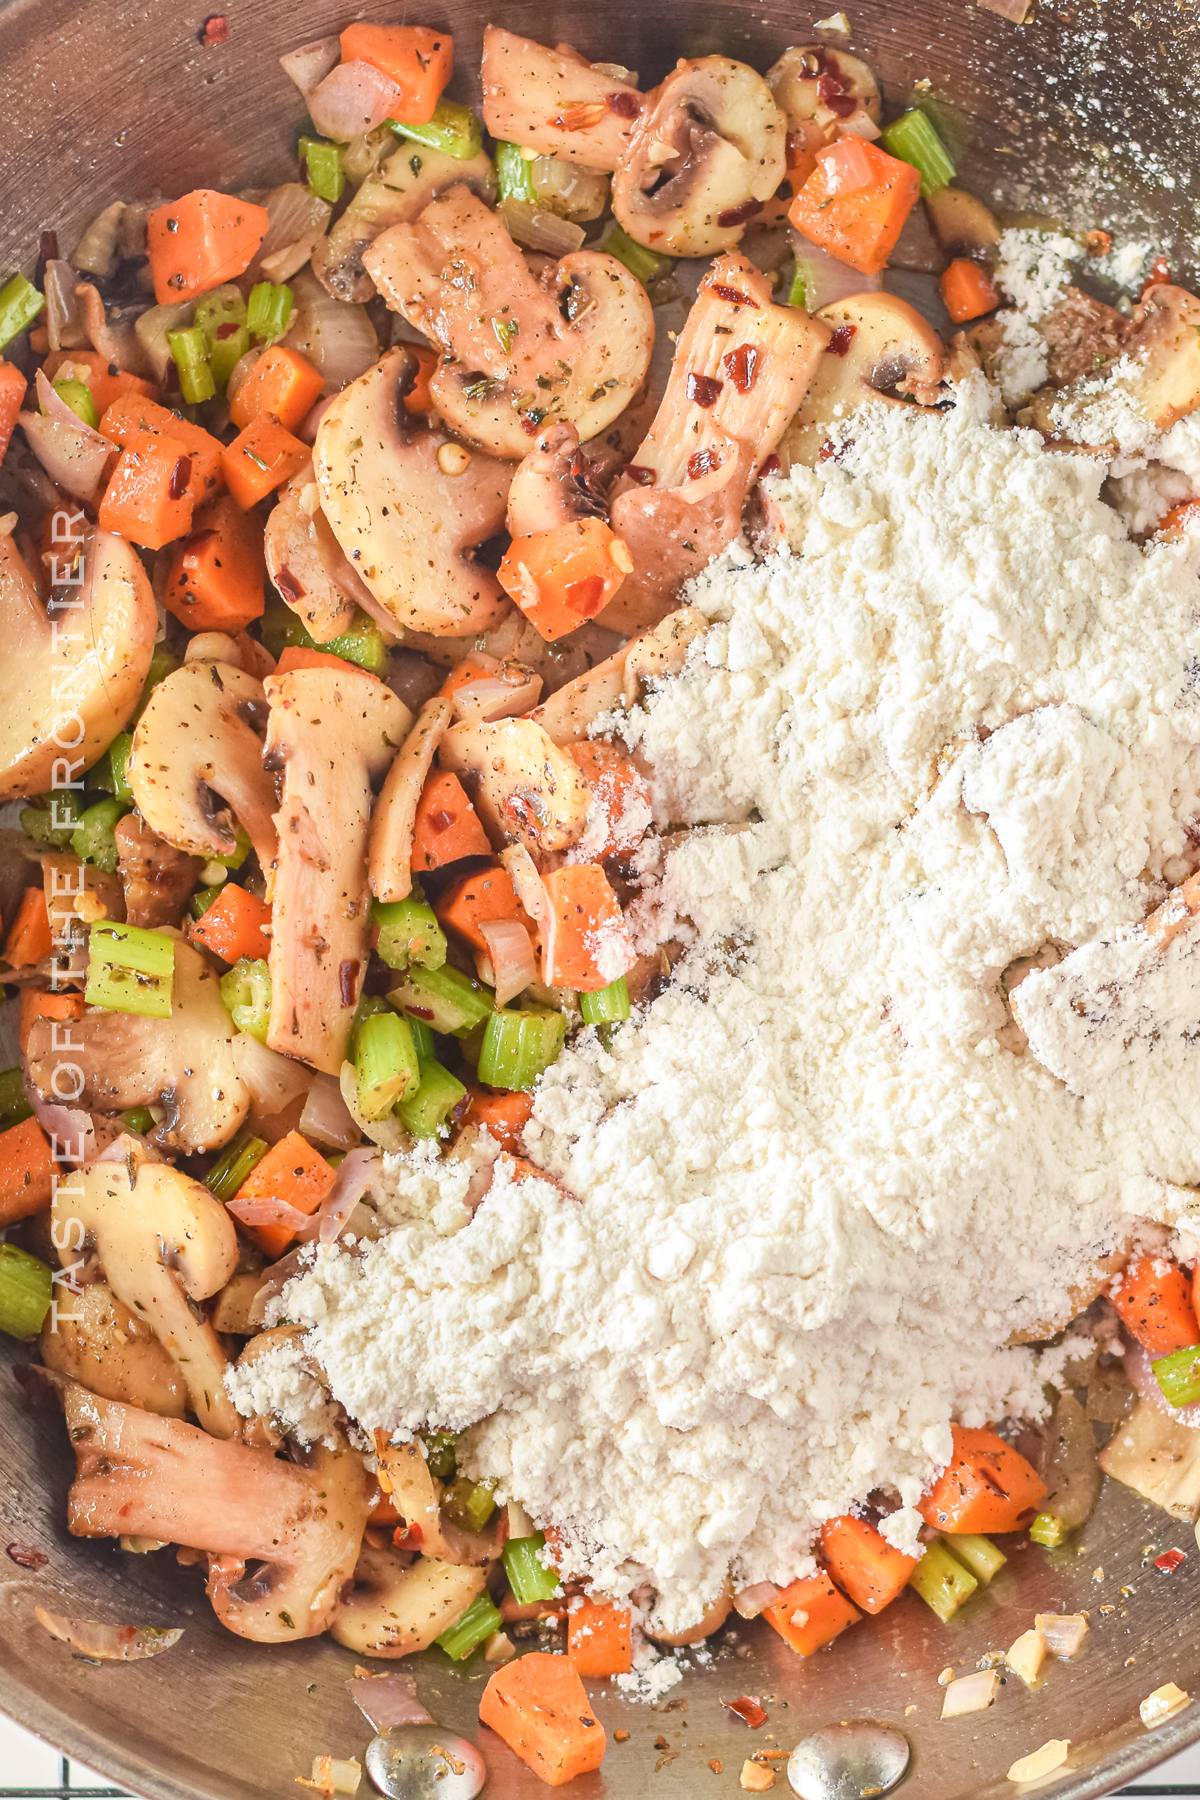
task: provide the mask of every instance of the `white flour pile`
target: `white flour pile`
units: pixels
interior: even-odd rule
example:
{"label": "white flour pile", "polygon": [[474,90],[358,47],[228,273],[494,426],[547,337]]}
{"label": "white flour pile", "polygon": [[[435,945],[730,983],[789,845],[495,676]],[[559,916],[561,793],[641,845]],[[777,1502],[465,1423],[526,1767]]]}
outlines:
{"label": "white flour pile", "polygon": [[718,623],[629,728],[658,772],[658,820],[709,827],[673,842],[633,916],[645,943],[675,933],[691,945],[675,984],[605,1050],[589,1032],[554,1065],[538,1094],[530,1153],[566,1185],[500,1178],[473,1218],[463,1204],[468,1168],[427,1155],[389,1158],[383,1212],[395,1230],[360,1255],[330,1250],[286,1292],[283,1314],[306,1322],[335,1394],[367,1428],[468,1427],[466,1463],[543,1520],[567,1520],[591,1548],[596,1586],[621,1595],[648,1578],[664,1588],[669,1619],[694,1618],[733,1565],[739,1583],[802,1573],[816,1523],[883,1485],[906,1503],[885,1525],[894,1542],[912,1542],[918,1493],[948,1453],[952,1416],[972,1425],[1042,1405],[1036,1355],[1002,1348],[1014,1329],[1066,1317],[1066,1290],[1141,1217],[1200,1229],[1196,1197],[1174,1184],[1200,1181],[1200,1053],[1179,1036],[1160,1056],[1119,1063],[1079,1098],[1028,1057],[1001,1048],[1000,971],[1050,939],[1076,945],[1142,916],[1187,869],[1188,826],[1200,816],[1200,716],[1188,673],[1200,655],[1196,546],[1137,548],[1100,494],[1102,462],[1045,452],[1034,435],[989,430],[981,381],[949,416],[881,408],[858,418],[845,456],[776,484],[793,550],[758,566],[728,558],[703,576],[692,596]]}

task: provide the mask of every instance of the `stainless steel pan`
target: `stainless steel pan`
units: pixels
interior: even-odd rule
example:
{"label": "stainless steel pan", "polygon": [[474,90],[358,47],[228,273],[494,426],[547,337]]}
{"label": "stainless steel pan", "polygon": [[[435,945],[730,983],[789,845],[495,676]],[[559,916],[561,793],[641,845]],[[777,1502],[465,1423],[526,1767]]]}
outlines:
{"label": "stainless steel pan", "polygon": [[[1011,1761],[1053,1736],[1072,1740],[1069,1771],[1040,1791],[1079,1800],[1115,1790],[1200,1735],[1200,1702],[1152,1734],[1140,1727],[1137,1702],[1167,1679],[1200,1691],[1200,1565],[1192,1530],[1110,1488],[1090,1526],[1065,1552],[1018,1548],[991,1591],[945,1627],[912,1594],[805,1664],[766,1629],[746,1628],[656,1711],[596,1691],[599,1717],[630,1734],[572,1794],[672,1800],[736,1791],[741,1759],[770,1732],[781,1747],[827,1721],[869,1715],[897,1723],[915,1747],[905,1791],[922,1800],[979,1800],[1018,1792],[1004,1778]],[[209,1612],[197,1573],[178,1570],[169,1552],[139,1558],[66,1535],[63,1502],[73,1463],[60,1420],[23,1412],[7,1366],[0,1368],[0,1541],[44,1549],[50,1564],[33,1576],[0,1555],[0,1706],[48,1739],[152,1800],[259,1800],[290,1793],[315,1752],[361,1753],[369,1733],[344,1693],[353,1658],[325,1641],[265,1650],[225,1634]],[[1185,276],[1193,274],[1200,157],[1196,85],[1200,22],[1193,0],[1038,0],[1034,20],[1022,29],[960,0],[847,0],[857,48],[878,71],[893,102],[918,97],[934,110],[959,158],[962,182],[987,199],[1084,226],[1128,223],[1153,235]],[[278,0],[217,0],[231,23],[229,44],[205,51],[197,39],[205,14],[169,0],[14,0],[0,6],[0,274],[31,262],[42,228],[56,227],[65,248],[108,201],[286,178],[302,107],[275,60],[280,53],[347,20],[352,6],[287,7]],[[705,0],[671,9],[625,0],[577,11],[517,0],[496,16],[513,29],[638,68],[646,86],[678,55],[720,50],[765,67],[787,44],[811,36],[811,15],[773,0]],[[1092,1629],[1078,1663],[1053,1667],[1037,1694],[1011,1680],[990,1712],[941,1726],[938,1672],[1008,1645],[1040,1609],[1089,1611]],[[142,1664],[95,1667],[75,1660],[33,1622],[38,1601],[80,1617],[186,1627],[178,1647]],[[418,1668],[419,1689],[438,1721],[474,1735],[483,1668],[454,1669],[435,1651]],[[476,0],[432,0],[410,14],[455,30],[460,94],[468,98],[487,10]],[[484,1734],[496,1800],[542,1794],[544,1788],[489,1734]],[[745,1692],[762,1694],[771,1719],[752,1736],[719,1702]],[[1150,1554],[1174,1543],[1190,1555],[1178,1572],[1159,1575]],[[402,17],[395,0],[367,0],[369,16]]]}

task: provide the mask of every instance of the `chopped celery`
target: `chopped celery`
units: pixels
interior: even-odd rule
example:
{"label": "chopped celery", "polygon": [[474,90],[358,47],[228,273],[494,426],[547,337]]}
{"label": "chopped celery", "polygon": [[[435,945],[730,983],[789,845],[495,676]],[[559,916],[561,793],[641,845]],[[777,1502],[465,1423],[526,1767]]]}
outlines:
{"label": "chopped celery", "polygon": [[426,1022],[410,1016],[408,1021],[419,1061],[423,1064],[435,1060],[435,1046],[432,1030]]}
{"label": "chopped celery", "polygon": [[99,415],[89,385],[81,379],[62,376],[53,381],[53,389],[58,396],[85,425],[95,429],[99,421]]}
{"label": "chopped celery", "polygon": [[222,999],[235,1027],[265,1044],[268,1029],[272,990],[270,971],[266,960],[242,957],[219,979]]}
{"label": "chopped celery", "polygon": [[231,854],[216,853],[207,860],[220,864],[229,870],[238,870],[243,866],[251,849],[251,839],[240,823],[237,827],[235,849]]}
{"label": "chopped celery", "polygon": [[514,199],[532,204],[536,202],[530,160],[523,156],[520,146],[514,143],[503,141],[497,143],[494,158],[499,201]]}
{"label": "chopped celery", "polygon": [[143,1106],[127,1110],[121,1114],[122,1124],[130,1131],[145,1137],[154,1127],[156,1122],[152,1113],[148,1108]]}
{"label": "chopped celery", "polygon": [[1005,1564],[1008,1558],[985,1536],[970,1534],[953,1534],[952,1551],[956,1557],[982,1585],[986,1586]]}
{"label": "chopped celery", "polygon": [[246,322],[246,303],[239,289],[231,282],[209,292],[196,304],[192,327],[202,333],[207,352],[210,353],[219,338],[222,328],[228,325],[244,326]]}
{"label": "chopped celery", "polygon": [[916,168],[921,176],[921,194],[924,199],[949,185],[955,176],[955,167],[933,123],[922,109],[914,108],[883,129],[880,139],[881,147],[894,157]]}
{"label": "chopped celery", "polygon": [[808,287],[807,278],[803,267],[798,264],[796,268],[787,298],[787,305],[806,310]]}
{"label": "chopped celery", "polygon": [[359,1112],[368,1120],[380,1119],[401,1099],[419,1086],[422,1074],[407,1021],[391,1010],[366,1017],[355,1034],[354,1059]]}
{"label": "chopped celery", "polygon": [[212,398],[217,389],[208,360],[208,346],[202,331],[193,326],[187,329],[167,332],[168,347],[178,370],[180,389],[184,401],[190,405],[200,404]]}
{"label": "chopped celery", "polygon": [[158,931],[104,921],[91,926],[85,999],[87,1004],[146,1017],[171,1017],[175,946],[173,939]]}
{"label": "chopped celery", "polygon": [[396,1115],[413,1135],[422,1138],[435,1138],[447,1131],[450,1117],[467,1094],[466,1088],[437,1061],[421,1059],[420,1064],[420,1082],[416,1089],[400,1100],[395,1109]]}
{"label": "chopped celery", "polygon": [[227,1201],[235,1196],[252,1171],[267,1153],[268,1143],[244,1129],[225,1148],[205,1177],[205,1185],[220,1201]]}
{"label": "chopped celery", "polygon": [[673,259],[652,251],[638,243],[613,219],[605,229],[596,247],[621,262],[634,277],[646,287],[673,267]]}
{"label": "chopped celery", "polygon": [[502,1625],[501,1615],[486,1592],[475,1599],[455,1624],[437,1638],[436,1642],[453,1661],[462,1661],[481,1643],[500,1629]]}
{"label": "chopped celery", "polygon": [[249,332],[245,324],[230,323],[221,324],[210,351],[209,365],[217,387],[223,394],[234,369],[250,348]]}
{"label": "chopped celery", "polygon": [[180,665],[178,660],[164,643],[157,643],[153,651],[149,670],[138,703],[134,717],[135,721],[140,718],[154,690],[167,676],[175,671]]}
{"label": "chopped celery", "polygon": [[1066,1529],[1061,1519],[1049,1512],[1040,1512],[1028,1529],[1031,1540],[1046,1547],[1059,1547],[1066,1537]]}
{"label": "chopped celery", "polygon": [[46,804],[25,806],[19,814],[19,823],[22,831],[36,842],[57,848],[65,848],[82,820],[83,814],[75,797],[68,793],[52,793],[42,797]]}
{"label": "chopped celery", "polygon": [[562,1048],[565,1036],[565,1019],[561,1014],[528,1011],[496,1010],[488,1021],[478,1061],[479,1079],[489,1086],[515,1091],[529,1090],[539,1077],[556,1059]]}
{"label": "chopped celery", "polygon": [[223,885],[217,885],[197,891],[191,898],[190,907],[193,918],[198,921],[223,893]]}
{"label": "chopped celery", "polygon": [[372,919],[379,931],[376,950],[382,961],[394,970],[405,971],[413,963],[427,969],[440,969],[446,962],[447,941],[430,906],[415,888],[404,900],[388,903],[372,902]]}
{"label": "chopped celery", "polygon": [[128,807],[133,807],[133,795],[128,779],[128,764],[132,746],[132,735],[124,731],[114,739],[106,755],[108,784],[113,795]]}
{"label": "chopped celery", "polygon": [[1184,1407],[1200,1401],[1200,1345],[1180,1350],[1154,1360],[1151,1367],[1163,1395],[1169,1404],[1176,1407]]}
{"label": "chopped celery", "polygon": [[473,1533],[482,1531],[495,1511],[494,1484],[489,1482],[477,1482],[460,1475],[446,1489],[441,1500],[441,1508],[446,1515],[463,1529]]}
{"label": "chopped celery", "polygon": [[341,197],[345,184],[345,177],[341,145],[322,139],[302,136],[298,145],[298,156],[305,169],[307,185],[314,194],[331,203],[336,203]]}
{"label": "chopped celery", "polygon": [[390,991],[388,998],[393,1006],[427,1023],[432,1030],[446,1035],[470,1029],[491,1014],[494,1004],[491,990],[449,965],[410,969],[401,983]]}
{"label": "chopped celery", "polygon": [[76,829],[70,836],[70,846],[81,859],[108,873],[116,873],[118,856],[114,833],[116,825],[130,808],[124,801],[115,797],[95,803],[84,812]]}
{"label": "chopped celery", "polygon": [[391,119],[387,121],[390,128],[399,135],[459,160],[469,160],[478,155],[483,143],[483,126],[477,115],[461,104],[443,99],[438,102],[432,119],[426,123],[417,125]]}
{"label": "chopped celery", "polygon": [[292,610],[280,604],[273,606],[269,602],[263,621],[263,642],[276,659],[286,647],[313,649],[342,658],[377,675],[382,675],[389,666],[390,649],[377,623],[361,610],[357,610],[345,632],[330,640],[318,643]]}
{"label": "chopped celery", "polygon": [[17,274],[0,291],[0,351],[4,348],[36,319],[44,304],[44,297],[23,275]]}
{"label": "chopped celery", "polygon": [[581,993],[578,998],[582,1017],[586,1024],[601,1025],[627,1019],[632,1015],[626,980],[623,975],[598,991]]}
{"label": "chopped celery", "polygon": [[53,1295],[52,1271],[45,1262],[8,1242],[0,1242],[0,1331],[21,1341],[30,1341],[38,1336],[50,1307]]}
{"label": "chopped celery", "polygon": [[16,1067],[0,1073],[0,1130],[6,1129],[32,1116],[32,1109],[26,1096],[22,1068]]}
{"label": "chopped celery", "polygon": [[288,325],[293,308],[293,296],[291,288],[285,284],[276,285],[268,281],[256,284],[251,290],[247,306],[247,326],[252,337],[271,342],[283,335]]}
{"label": "chopped celery", "polygon": [[519,1604],[526,1605],[550,1599],[561,1592],[560,1582],[556,1571],[544,1562],[542,1556],[546,1541],[544,1533],[538,1530],[533,1536],[508,1539],[502,1552],[502,1560],[514,1597]]}
{"label": "chopped celery", "polygon": [[452,1478],[456,1472],[456,1455],[459,1439],[458,1434],[446,1432],[423,1433],[427,1464],[430,1472],[435,1478],[444,1482]]}
{"label": "chopped celery", "polygon": [[908,1585],[913,1588],[943,1622],[947,1622],[959,1608],[978,1588],[978,1580],[950,1552],[940,1539],[926,1546],[924,1554],[909,1576]]}

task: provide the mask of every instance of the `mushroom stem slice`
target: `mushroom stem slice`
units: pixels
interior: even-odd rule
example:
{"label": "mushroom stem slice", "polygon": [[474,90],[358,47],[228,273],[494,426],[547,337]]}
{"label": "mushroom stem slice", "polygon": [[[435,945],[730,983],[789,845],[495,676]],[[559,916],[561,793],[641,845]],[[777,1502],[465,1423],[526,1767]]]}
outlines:
{"label": "mushroom stem slice", "polygon": [[442,766],[464,776],[492,844],[520,843],[535,856],[564,851],[583,836],[589,805],[589,790],[576,764],[539,725],[528,719],[506,719],[499,722],[452,726],[442,741],[439,759]]}
{"label": "mushroom stem slice", "polygon": [[389,770],[372,819],[369,849],[369,878],[372,893],[384,903],[406,899],[412,888],[411,859],[417,805],[436,753],[449,726],[453,709],[450,701],[440,694],[426,701]]}
{"label": "mushroom stem slice", "polygon": [[424,1554],[413,1562],[408,1555],[394,1549],[364,1547],[354,1571],[354,1585],[332,1626],[334,1640],[361,1655],[390,1658],[403,1656],[429,1648],[438,1636],[453,1624],[486,1586],[485,1569],[444,1562]]}
{"label": "mushroom stem slice", "polygon": [[351,624],[356,607],[370,609],[373,597],[345,555],[323,513],[312,467],[308,465],[286,486],[268,518],[264,538],[266,564],[272,583],[288,607],[299,617],[318,644],[326,644]]}
{"label": "mushroom stem slice", "polygon": [[540,725],[555,744],[563,746],[587,737],[594,723],[603,715],[634,703],[644,683],[674,676],[682,670],[690,644],[709,629],[710,620],[700,609],[688,606],[666,615],[653,629],[631,640],[613,655],[558,690],[529,716],[531,721]]}
{"label": "mushroom stem slice", "polygon": [[482,69],[483,117],[488,130],[496,139],[520,144],[586,167],[612,173],[627,153],[632,128],[645,102],[635,86],[614,76],[611,68],[594,67],[566,45],[554,50],[491,25],[484,32]]}
{"label": "mushroom stem slice", "polygon": [[346,664],[346,669],[309,668],[267,678],[269,711],[267,762],[282,770],[278,861],[272,895],[272,935],[269,962],[273,984],[267,1046],[336,1076],[345,1060],[353,1018],[369,956],[370,908],[366,848],[374,782],[383,776],[408,732],[411,715],[395,695],[373,676]]}
{"label": "mushroom stem slice", "polygon": [[789,47],[767,73],[766,82],[791,127],[813,121],[831,136],[836,131],[851,129],[861,113],[877,127],[881,118],[881,95],[878,81],[869,66],[856,56],[822,43]]}
{"label": "mushroom stem slice", "polygon": [[71,1296],[69,1306],[60,1302],[53,1329],[48,1322],[40,1339],[41,1357],[46,1366],[95,1393],[165,1417],[182,1418],[187,1410],[188,1393],[179,1368],[145,1321],[138,1318],[103,1281],[86,1284],[81,1293]]}

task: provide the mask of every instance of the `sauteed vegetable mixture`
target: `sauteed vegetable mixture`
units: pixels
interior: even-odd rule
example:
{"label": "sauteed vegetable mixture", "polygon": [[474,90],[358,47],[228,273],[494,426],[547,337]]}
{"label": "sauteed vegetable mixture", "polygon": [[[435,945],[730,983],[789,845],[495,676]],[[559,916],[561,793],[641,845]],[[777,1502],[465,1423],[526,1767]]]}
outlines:
{"label": "sauteed vegetable mixture", "polygon": [[[457,1469],[455,1436],[433,1417],[417,1439],[367,1433],[339,1412],[333,1450],[237,1410],[226,1377],[302,1336],[270,1309],[316,1245],[371,1238],[370,1188],[386,1155],[429,1141],[451,1158],[489,1146],[468,1201],[481,1207],[498,1169],[540,1176],[521,1139],[543,1074],[578,1033],[610,1034],[669,983],[676,944],[636,953],[625,917],[652,822],[652,769],[620,739],[618,716],[679,671],[709,626],[684,584],[743,535],[762,554],[781,539],[769,478],[838,455],[837,434],[860,408],[938,406],[970,371],[995,372],[1004,346],[995,218],[962,188],[932,113],[917,106],[888,121],[867,64],[825,41],[789,49],[765,75],[717,54],[683,61],[649,92],[632,70],[488,28],[481,116],[443,95],[454,65],[451,36],[425,27],[358,24],[282,59],[309,110],[296,179],[270,191],[109,205],[66,259],[47,232],[35,282],[17,273],[0,292],[0,606],[9,635],[0,792],[21,805],[5,840],[5,971],[22,1059],[0,1079],[0,1328],[35,1346],[79,1460],[67,1504],[70,1530],[206,1566],[210,1603],[230,1630],[265,1643],[324,1633],[370,1657],[484,1651],[496,1665],[480,1714],[551,1784],[598,1765],[606,1747],[579,1680],[630,1672],[643,1615],[591,1588],[557,1527]],[[911,1586],[945,1621],[1004,1564],[993,1533],[1057,1545],[1087,1520],[1105,1470],[1182,1519],[1200,1508],[1200,1334],[1194,1273],[1162,1252],[1115,1256],[1075,1298],[1088,1350],[1065,1367],[1049,1425],[954,1428],[953,1458],[922,1498],[923,1555],[901,1551],[879,1529],[897,1499],[877,1491],[820,1531],[817,1574],[722,1591],[702,1620],[660,1643],[699,1644],[737,1607],[807,1657]],[[1037,324],[1053,380],[1015,422],[1050,431],[1049,408],[1118,358],[1149,417],[1163,427],[1196,406],[1200,304],[1159,265],[1125,314],[1075,289]],[[1200,908],[1194,876],[1146,924],[1166,940]],[[1009,1655],[1031,1681],[1055,1630],[1050,1619]],[[923,271],[922,311],[894,291],[895,268]],[[514,1653],[565,1633],[566,1659]],[[1187,530],[1185,505],[1157,529]]]}

